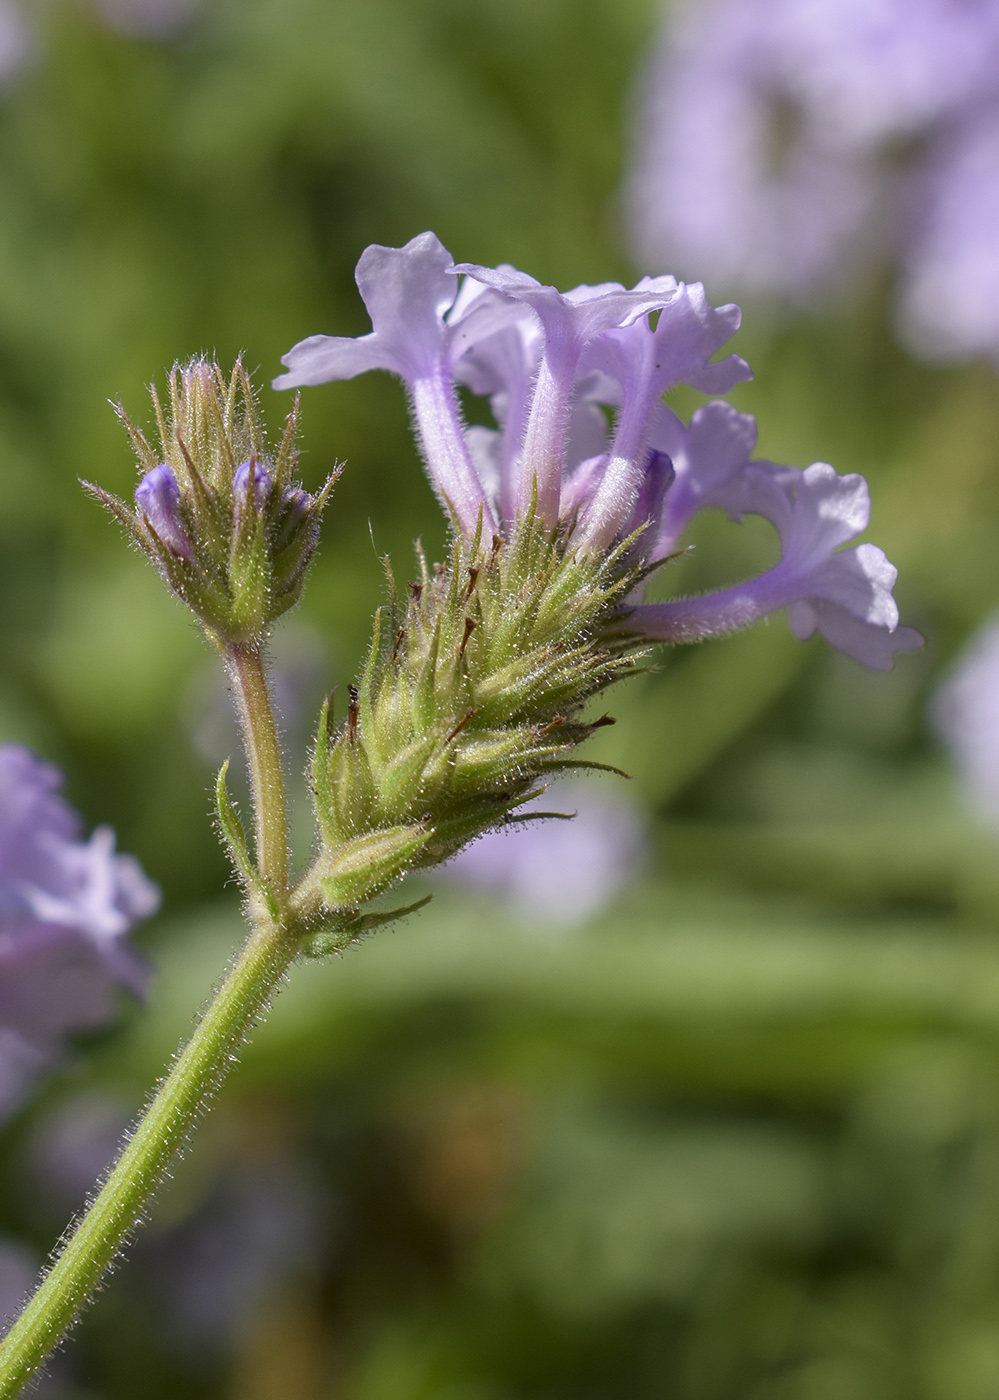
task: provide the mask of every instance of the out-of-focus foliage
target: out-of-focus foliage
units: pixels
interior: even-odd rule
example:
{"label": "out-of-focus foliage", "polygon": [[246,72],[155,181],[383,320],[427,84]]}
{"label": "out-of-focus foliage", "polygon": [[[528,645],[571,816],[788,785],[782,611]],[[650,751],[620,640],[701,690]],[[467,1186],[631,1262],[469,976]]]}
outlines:
{"label": "out-of-focus foliage", "polygon": [[[933,370],[904,359],[884,329],[882,288],[867,284],[836,315],[784,328],[757,320],[739,338],[758,376],[732,398],[760,418],[762,453],[803,466],[818,457],[871,480],[875,538],[901,570],[899,604],[929,645],[888,676],[869,676],[819,643],[797,644],[782,622],[680,653],[621,690],[595,756],[629,769],[656,848],[646,877],[584,929],[551,928],[445,889],[421,915],[326,966],[301,966],[154,1213],[149,1229],[53,1371],[52,1394],[300,1400],[611,1400],[991,1400],[999,1381],[999,901],[996,838],[975,825],[924,725],[925,695],[963,640],[999,599],[999,386],[989,365]],[[627,85],[658,20],[645,0],[424,0],[206,0],[171,37],[143,40],[116,32],[86,0],[33,6],[36,58],[0,95],[0,738],[25,740],[68,771],[73,804],[108,822],[166,890],[167,914],[147,940],[160,969],[149,1008],[83,1055],[7,1128],[0,1225],[7,1238],[43,1255],[187,1025],[240,933],[207,813],[212,766],[235,744],[211,662],[186,618],[76,485],[78,475],[127,493],[133,468],[107,397],[143,414],[144,384],[180,356],[243,351],[266,379],[303,334],[366,329],[351,270],[367,242],[399,243],[430,226],[461,259],[512,262],[562,286],[637,275],[624,261],[616,221]],[[289,749],[303,762],[312,699],[351,676],[383,585],[377,554],[389,550],[403,572],[414,535],[439,550],[444,529],[410,443],[399,386],[376,375],[304,395],[307,484],[346,459],[312,584],[276,651],[289,690]],[[718,541],[675,564],[690,589],[740,577],[772,548],[765,532],[717,521]],[[275,422],[288,401],[264,391]]]}

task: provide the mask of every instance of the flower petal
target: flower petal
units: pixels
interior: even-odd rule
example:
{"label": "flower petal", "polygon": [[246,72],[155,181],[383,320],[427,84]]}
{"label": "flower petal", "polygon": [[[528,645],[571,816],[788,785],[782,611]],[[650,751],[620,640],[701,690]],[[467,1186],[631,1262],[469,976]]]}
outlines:
{"label": "flower petal", "polygon": [[[838,547],[865,528],[870,514],[866,482],[856,474],[839,476],[826,464],[814,464],[803,472],[765,462],[747,464],[743,470],[704,472],[711,485],[699,503],[722,505],[734,515],[759,513],[776,525],[783,548],[782,561],[756,579],[703,597],[639,606],[627,617],[625,626],[662,640],[691,641],[728,632],[786,606],[793,632],[803,640],[817,629],[834,645],[872,669],[889,669],[895,652],[915,649],[923,640],[911,629],[898,627],[898,610],[891,593],[898,573],[878,547],[867,543],[845,550]],[[725,416],[716,409],[705,421],[724,444]],[[729,418],[728,425],[747,435],[747,427]],[[691,434],[681,435],[668,425],[686,448]],[[715,436],[709,431],[703,434],[702,445]],[[662,538],[674,539],[668,527]]]}
{"label": "flower petal", "polygon": [[272,387],[279,390],[318,385],[352,378],[374,369],[382,369],[401,374],[402,368],[387,352],[379,337],[372,333],[358,338],[321,335],[310,336],[298,343],[282,357],[282,363],[288,367],[288,373],[273,378]]}
{"label": "flower petal", "polygon": [[788,617],[792,632],[800,640],[805,640],[818,630],[829,643],[870,670],[888,671],[893,668],[895,654],[919,650],[924,644],[924,638],[914,629],[902,626],[894,629],[869,624],[856,617],[848,610],[824,599],[798,600],[787,607]]}

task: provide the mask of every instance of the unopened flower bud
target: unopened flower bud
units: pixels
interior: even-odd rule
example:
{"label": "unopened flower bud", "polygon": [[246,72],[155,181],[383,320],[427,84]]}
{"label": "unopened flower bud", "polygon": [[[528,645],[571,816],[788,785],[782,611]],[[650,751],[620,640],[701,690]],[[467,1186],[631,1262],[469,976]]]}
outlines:
{"label": "unopened flower bud", "polygon": [[298,601],[318,538],[319,522],[337,474],[313,498],[295,482],[297,405],[276,450],[269,450],[250,381],[240,362],[228,377],[216,365],[198,361],[173,369],[168,412],[152,390],[161,439],[155,448],[121,408],[119,412],[145,473],[135,493],[135,509],[96,486],[87,487],[130,533],[170,587],[201,620],[216,642],[228,645],[259,645],[271,624]]}
{"label": "unopened flower bud", "polygon": [[189,561],[193,558],[192,544],[182,521],[180,510],[181,500],[179,487],[173,472],[169,466],[160,464],[146,474],[135,491],[136,507],[159,538],[174,554]]}
{"label": "unopened flower bud", "polygon": [[303,586],[306,571],[317,544],[320,511],[315,498],[299,486],[285,489],[280,507],[276,515],[273,564],[275,607],[282,611],[296,602]]}
{"label": "unopened flower bud", "polygon": [[271,493],[273,482],[271,475],[256,459],[251,458],[240,465],[236,470],[233,482],[234,493],[238,503],[246,502],[252,487],[253,498],[257,509],[262,510],[266,505]]}

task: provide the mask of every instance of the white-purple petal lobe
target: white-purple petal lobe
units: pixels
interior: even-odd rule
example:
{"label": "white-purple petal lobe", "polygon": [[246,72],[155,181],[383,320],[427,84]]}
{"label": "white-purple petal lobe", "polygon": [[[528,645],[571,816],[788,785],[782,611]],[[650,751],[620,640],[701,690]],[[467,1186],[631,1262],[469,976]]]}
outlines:
{"label": "white-purple petal lobe", "polygon": [[408,380],[433,372],[445,341],[444,315],[456,298],[458,281],[450,255],[433,233],[423,233],[399,249],[372,244],[359,259],[355,279],[372,322],[372,334],[358,338],[311,336],[297,345],[281,359],[290,372],[274,380],[274,388],[290,388],[350,378],[372,369],[386,369]]}
{"label": "white-purple petal lobe", "polygon": [[288,373],[276,377],[272,382],[275,389],[288,389],[345,380],[375,369],[384,369],[399,373],[395,363],[387,363],[387,356],[374,335],[357,338],[313,335],[296,344],[281,360],[288,368]]}
{"label": "white-purple petal lobe", "polygon": [[792,632],[800,640],[805,641],[817,631],[833,646],[870,670],[891,671],[896,655],[920,650],[924,643],[922,635],[913,628],[901,626],[891,630],[885,627],[871,625],[854,616],[849,610],[825,599],[806,599],[788,605],[788,617]]}

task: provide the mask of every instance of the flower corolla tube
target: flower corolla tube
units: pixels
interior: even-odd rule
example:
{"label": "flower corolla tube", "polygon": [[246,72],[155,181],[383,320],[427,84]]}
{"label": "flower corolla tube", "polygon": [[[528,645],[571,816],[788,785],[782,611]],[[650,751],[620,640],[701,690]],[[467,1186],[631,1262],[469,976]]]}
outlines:
{"label": "flower corolla tube", "polygon": [[[751,377],[747,363],[735,353],[715,358],[740,326],[736,305],[711,306],[700,283],[686,284],[670,276],[645,278],[629,289],[613,282],[560,292],[513,268],[457,264],[433,233],[423,233],[401,248],[370,246],[358,261],[357,283],[372,319],[372,333],[356,338],[315,335],[299,343],[282,359],[288,371],[274,382],[279,389],[318,384],[385,369],[405,381],[427,473],[455,526],[467,539],[507,536],[530,512],[578,554],[616,551],[641,577],[614,619],[619,630],[666,642],[691,642],[726,633],[783,608],[799,639],[818,631],[833,645],[871,669],[890,669],[894,655],[920,646],[919,633],[901,626],[892,593],[897,571],[873,543],[850,544],[868,525],[870,502],[864,478],[818,463],[801,470],[755,458],[756,422],[720,399],[708,402],[685,424],[662,402],[665,392],[679,383],[716,395]],[[646,603],[642,589],[649,569],[676,553],[692,517],[705,508],[721,509],[735,521],[754,513],[773,524],[782,548],[779,562],[754,580],[698,597]],[[457,386],[488,398],[496,427],[465,426]]]}
{"label": "flower corolla tube", "polygon": [[114,1016],[114,987],[123,987],[140,997],[148,978],[146,961],[126,938],[133,926],[158,908],[160,894],[132,857],[115,853],[114,833],[107,827],[97,827],[88,840],[81,839],[81,819],[57,793],[63,781],[60,772],[18,744],[0,745],[0,1115],[16,1106],[38,1071],[58,1059],[66,1035],[99,1027]]}

